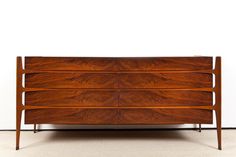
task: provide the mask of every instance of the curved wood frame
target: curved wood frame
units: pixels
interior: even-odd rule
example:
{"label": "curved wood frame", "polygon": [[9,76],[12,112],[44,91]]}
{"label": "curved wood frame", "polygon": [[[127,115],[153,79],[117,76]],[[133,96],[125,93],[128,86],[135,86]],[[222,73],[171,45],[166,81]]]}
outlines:
{"label": "curved wood frame", "polygon": [[[214,70],[200,70],[190,71],[186,70],[170,71],[172,70],[166,71],[167,70],[164,71],[168,73],[179,72],[177,73],[186,72],[191,72],[210,73],[215,74],[215,87],[211,88],[193,88],[185,89],[183,90],[201,91],[210,91],[215,92],[215,105],[211,106],[174,106],[154,107],[157,108],[169,108],[180,109],[189,108],[193,109],[193,108],[197,109],[210,110],[215,111],[216,115],[217,128],[218,148],[220,150],[222,149],[221,142],[221,57],[216,57],[216,61],[215,68]],[[42,106],[24,106],[22,102],[22,93],[26,91],[31,91],[52,90],[56,90],[52,88],[44,89],[46,88],[24,88],[22,85],[22,78],[23,74],[30,73],[44,72],[55,73],[61,72],[63,71],[54,70],[40,71],[24,70],[22,66],[22,58],[17,56],[16,84],[16,150],[20,149],[19,148],[20,136],[21,123],[22,111],[25,110],[30,110],[39,109],[46,108],[44,109],[55,108],[62,108],[64,107]],[[155,73],[159,73],[162,71],[160,70],[156,70],[151,72]],[[164,89],[167,90],[181,90],[183,89]],[[82,107],[65,107],[68,108],[84,108]],[[36,132],[36,124],[34,124],[34,132]],[[121,108],[136,108],[134,107],[118,107]],[[117,108],[115,107],[100,107],[103,108]],[[103,71],[101,71],[92,71],[96,73],[99,73]],[[201,124],[199,124],[199,131],[201,131]],[[116,73],[116,71],[110,71],[110,73]],[[122,71],[118,73],[126,73],[126,71]],[[72,71],[64,71],[67,72],[74,72],[74,70],[70,70]],[[141,71],[133,71],[133,73],[139,72]],[[81,71],[81,70],[78,72],[88,72],[86,71]],[[99,89],[94,89],[97,90],[101,90]],[[147,107],[142,107],[145,108],[149,108]]]}
{"label": "curved wood frame", "polygon": [[220,150],[222,149],[222,145],[221,138],[222,140],[221,133],[221,122],[222,124],[221,119],[222,119],[221,116],[222,111],[221,102],[222,104],[221,99],[221,57],[216,57],[215,70],[214,68],[215,80],[215,85],[214,89],[215,95],[215,105],[213,106],[213,110],[214,110],[216,115],[217,131],[218,145],[218,149]]}

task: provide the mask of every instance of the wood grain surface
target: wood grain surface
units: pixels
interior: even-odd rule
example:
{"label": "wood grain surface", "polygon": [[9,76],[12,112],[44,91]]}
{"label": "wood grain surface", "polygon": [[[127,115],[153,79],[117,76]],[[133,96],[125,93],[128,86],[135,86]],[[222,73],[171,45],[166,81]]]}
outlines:
{"label": "wood grain surface", "polygon": [[212,74],[194,73],[164,73],[164,72],[160,74],[148,73],[137,73],[133,74],[127,73],[129,74],[123,74],[123,73],[118,76],[119,84],[119,88],[203,88],[212,87]]}
{"label": "wood grain surface", "polygon": [[147,58],[143,57],[145,58],[126,58],[118,59],[119,61],[119,69],[122,70],[148,70],[146,71],[153,70],[205,70],[212,69],[212,57],[155,57]]}
{"label": "wood grain surface", "polygon": [[212,74],[200,73],[164,73],[159,74],[153,73],[123,73],[119,74],[105,73],[42,73],[26,74],[26,87],[29,88],[203,88],[203,87],[207,88],[212,88]]}
{"label": "wood grain surface", "polygon": [[[212,89],[212,57],[170,57],[114,58],[96,58],[56,57],[25,57],[25,66],[28,73],[25,74],[25,88],[31,90],[26,90],[25,99],[26,106],[63,107],[63,108],[51,108],[28,110],[27,109],[25,119],[27,123],[50,123],[97,124],[146,124],[183,123],[209,123],[212,119],[210,111],[201,109],[182,109],[177,107],[184,106],[212,106],[212,94],[211,90],[203,91],[200,89]],[[177,108],[151,108],[151,107],[168,107],[172,106]],[[121,108],[123,107],[142,107],[140,108]],[[82,108],[65,108],[66,107],[84,107]],[[110,122],[106,115],[112,119]],[[175,89],[183,89],[180,91]],[[210,70],[206,72],[203,70]]]}
{"label": "wood grain surface", "polygon": [[37,73],[33,74],[26,74],[25,78],[26,82],[25,84],[27,88],[115,88],[116,86],[116,82],[117,82],[115,74],[110,74],[98,73],[100,74],[92,73],[43,73]]}
{"label": "wood grain surface", "polygon": [[29,70],[117,70],[118,67],[116,63],[116,59],[114,58],[98,58],[78,57],[25,57],[25,68]]}
{"label": "wood grain surface", "polygon": [[107,91],[87,90],[54,90],[52,91],[44,91],[30,92],[26,92],[25,98],[26,106],[30,105],[35,106],[81,106],[86,107],[86,106],[90,107],[109,106],[118,106],[118,94],[117,92],[113,90]]}
{"label": "wood grain surface", "polygon": [[208,110],[190,109],[140,109],[136,108],[128,109],[119,109],[121,108],[113,109],[95,108],[93,109],[45,109],[29,110],[31,111],[26,110],[25,115],[26,115],[25,122],[27,124],[35,124],[33,123],[42,124],[85,124],[83,125],[90,124],[104,124],[108,125],[115,124],[127,124],[131,125],[136,124],[171,124],[194,123],[199,123],[212,124],[212,111]]}
{"label": "wood grain surface", "polygon": [[122,70],[207,70],[212,69],[212,57],[138,57],[134,58],[130,57],[118,57],[114,58],[102,57],[63,57],[25,57],[25,65],[26,69],[31,70],[103,70],[107,71],[109,70],[113,71]]}
{"label": "wood grain surface", "polygon": [[197,124],[201,123],[208,124],[212,124],[212,111],[208,110],[188,109],[140,109],[136,108],[138,109],[119,109],[119,124],[137,124],[141,125],[146,124],[181,124],[185,123],[186,124],[191,123],[195,123]]}
{"label": "wood grain surface", "polygon": [[[26,92],[25,98],[26,106],[30,105],[35,106],[80,106],[87,107],[85,106],[92,107],[117,106],[121,106],[131,107],[138,106],[142,107],[143,106],[147,107],[158,106],[212,106],[212,92],[196,91],[180,91],[158,90],[119,90],[121,91],[113,90],[79,90],[60,90],[44,91],[30,92]],[[47,96],[50,95],[50,97]]]}
{"label": "wood grain surface", "polygon": [[178,91],[158,90],[130,90],[128,91],[121,91],[119,95],[119,106],[127,106],[125,107],[132,106],[138,107],[147,106],[212,106],[212,92],[192,91]]}
{"label": "wood grain surface", "polygon": [[28,124],[36,124],[34,123],[41,124],[116,124],[117,122],[117,115],[118,111],[113,109],[38,109],[36,110],[26,110],[25,115],[25,123]]}

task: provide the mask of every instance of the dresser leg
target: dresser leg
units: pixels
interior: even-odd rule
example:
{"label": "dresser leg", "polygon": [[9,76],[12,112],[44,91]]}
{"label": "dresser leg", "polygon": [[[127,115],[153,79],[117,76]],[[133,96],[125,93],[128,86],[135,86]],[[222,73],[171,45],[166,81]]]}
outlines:
{"label": "dresser leg", "polygon": [[20,136],[21,123],[22,111],[21,109],[17,109],[16,113],[17,111],[16,116],[17,114],[16,119],[16,150],[19,150]]}
{"label": "dresser leg", "polygon": [[23,72],[22,65],[22,59],[21,57],[17,57],[16,63],[17,61],[16,78],[16,150],[19,150],[20,136],[21,124],[21,120],[23,108],[22,99],[22,76]]}
{"label": "dresser leg", "polygon": [[222,139],[221,141],[222,137],[221,122],[221,110],[217,110],[219,111],[215,110],[216,116],[217,129],[217,133],[218,147],[219,150],[222,150]]}
{"label": "dresser leg", "polygon": [[222,109],[221,104],[221,57],[216,57],[215,70],[214,69],[215,79],[215,88],[214,86],[215,94],[215,103],[214,108],[216,117],[217,129],[217,135],[218,145],[218,149],[221,150],[222,148],[222,142],[221,138],[222,140],[221,131],[222,133],[221,128],[221,119],[222,113],[221,115],[222,110],[220,109]]}
{"label": "dresser leg", "polygon": [[36,124],[34,124],[34,133],[36,133]]}
{"label": "dresser leg", "polygon": [[201,132],[201,124],[199,124],[199,132]]}

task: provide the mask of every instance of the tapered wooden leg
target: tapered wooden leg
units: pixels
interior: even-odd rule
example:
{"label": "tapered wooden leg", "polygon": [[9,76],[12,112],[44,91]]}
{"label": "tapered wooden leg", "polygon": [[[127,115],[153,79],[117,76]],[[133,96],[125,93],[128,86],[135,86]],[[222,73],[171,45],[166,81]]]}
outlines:
{"label": "tapered wooden leg", "polygon": [[215,114],[216,112],[216,117],[217,129],[217,133],[218,147],[219,150],[222,150],[222,140],[220,139],[222,139],[221,135],[222,137],[221,123],[221,110],[219,110],[217,111],[216,109]]}
{"label": "tapered wooden leg", "polygon": [[17,109],[16,113],[17,111],[16,116],[16,150],[19,150],[20,136],[21,123],[22,111],[21,109]]}
{"label": "tapered wooden leg", "polygon": [[215,113],[216,117],[217,131],[218,148],[220,150],[222,149],[221,132],[221,118],[222,114],[220,113],[222,113],[221,98],[221,57],[216,57],[215,72],[214,71],[215,75],[215,92],[216,98],[216,102],[214,106]]}
{"label": "tapered wooden leg", "polygon": [[36,133],[36,124],[34,124],[34,133]]}
{"label": "tapered wooden leg", "polygon": [[201,132],[201,124],[199,124],[199,132]]}
{"label": "tapered wooden leg", "polygon": [[19,148],[20,138],[21,122],[22,112],[23,108],[22,101],[22,72],[23,74],[22,69],[23,71],[22,66],[22,61],[21,57],[17,57],[16,64],[17,62],[16,75],[16,150],[20,149]]}

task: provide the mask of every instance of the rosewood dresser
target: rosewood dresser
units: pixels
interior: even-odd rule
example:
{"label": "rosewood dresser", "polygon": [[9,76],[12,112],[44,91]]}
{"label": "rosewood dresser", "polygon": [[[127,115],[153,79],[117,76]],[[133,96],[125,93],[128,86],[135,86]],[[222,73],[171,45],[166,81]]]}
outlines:
{"label": "rosewood dresser", "polygon": [[16,116],[16,149],[19,149],[20,130],[22,111],[25,111],[25,124],[34,124],[34,129],[37,124],[61,124],[96,125],[143,125],[176,124],[213,124],[213,110],[216,114],[218,145],[218,149],[221,149],[221,57],[216,57],[215,62],[215,66],[213,69],[213,57],[144,57],[138,58],[78,57],[24,57],[24,64],[21,57],[17,57]]}

